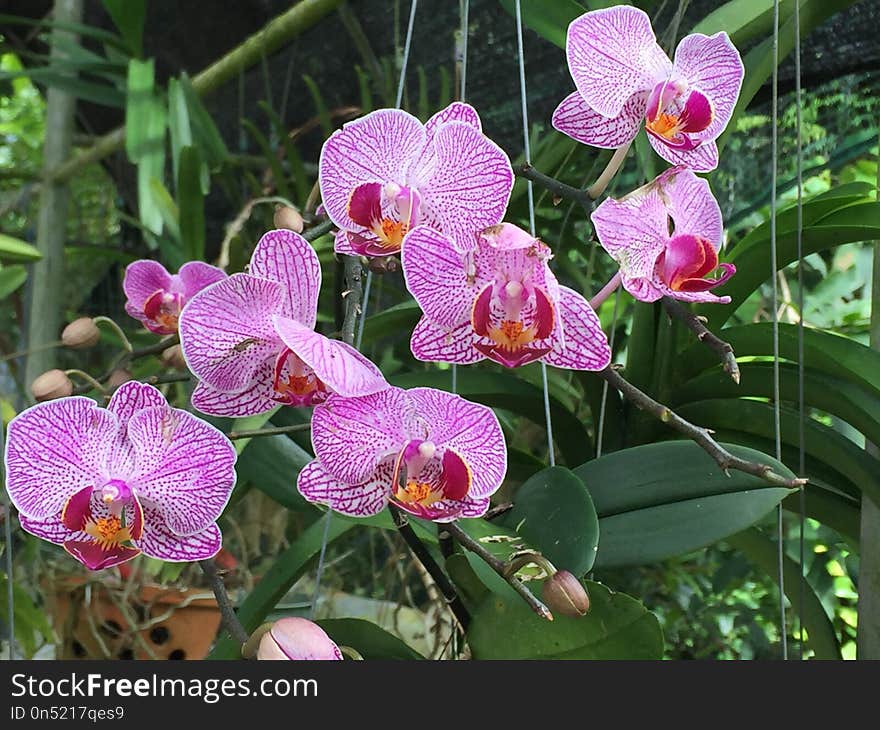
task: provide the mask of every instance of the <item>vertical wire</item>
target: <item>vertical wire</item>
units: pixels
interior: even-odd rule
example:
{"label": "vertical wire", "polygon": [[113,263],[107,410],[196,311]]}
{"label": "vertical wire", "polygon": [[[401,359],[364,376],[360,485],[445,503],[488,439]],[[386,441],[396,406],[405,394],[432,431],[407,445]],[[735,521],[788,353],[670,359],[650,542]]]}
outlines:
{"label": "vertical wire", "polygon": [[[4,533],[6,560],[7,588],[7,611],[8,647],[9,661],[14,658],[15,635],[14,630],[14,612],[13,559],[12,532],[11,524],[12,516],[12,505],[8,494],[5,489],[5,464],[0,458],[0,481],[4,485],[3,489],[5,513],[4,518]],[[4,453],[5,426],[0,422],[0,454]]]}
{"label": "vertical wire", "polygon": [[[804,302],[803,218],[802,202],[803,186],[802,111],[800,25],[799,1],[794,6],[796,135],[797,216],[798,294],[797,298],[798,320],[798,476],[804,477],[806,473],[805,460],[805,374],[804,351],[804,324],[803,320]],[[805,568],[804,529],[806,508],[805,501],[805,485],[799,488],[799,531],[798,538],[800,573],[798,592],[798,658],[803,660],[803,617],[806,586]]]}
{"label": "vertical wire", "polygon": [[[777,202],[778,148],[778,74],[779,52],[779,0],[774,0],[773,33],[772,116],[771,154],[772,158],[771,181],[771,200],[770,217],[772,305],[773,359],[773,379],[775,455],[780,462],[782,457],[781,438],[780,367],[777,270],[778,266],[776,212]],[[780,625],[783,661],[788,659],[788,648],[787,643],[784,576],[784,531],[782,505],[777,505],[777,561],[780,610]]]}
{"label": "vertical wire", "polygon": [[[607,405],[607,399],[609,386],[608,382],[603,380],[602,393],[596,439],[596,459],[601,458],[603,451],[603,446]],[[614,310],[613,308],[611,331],[609,341],[609,348],[613,356],[619,307],[621,289],[619,286],[615,292]]]}
{"label": "vertical wire", "polygon": [[[416,12],[418,0],[412,0],[405,41],[400,74],[396,95],[395,107],[399,109],[401,106],[405,85],[406,73],[409,59]],[[361,314],[359,318],[355,343],[355,347],[359,350],[362,340],[365,322],[369,305],[369,298],[373,277],[373,271],[368,269],[365,285]]]}
{"label": "vertical wire", "polygon": [[[460,14],[461,18],[460,33],[460,57],[461,61],[459,97],[459,101],[464,102],[466,98],[467,69],[468,55],[469,15],[469,0],[460,0]],[[451,392],[456,395],[458,386],[457,369],[457,364],[452,362],[451,369]]]}
{"label": "vertical wire", "polygon": [[[397,109],[401,106],[411,46],[415,17],[418,0],[412,0],[397,91],[396,102]],[[328,505],[328,509],[325,521],[324,530],[318,564],[316,571],[314,595],[311,608],[311,618],[315,618],[322,580],[331,521],[333,512],[332,505]],[[361,314],[359,318],[355,341],[355,348],[359,350],[362,342],[364,328],[373,276],[372,271],[368,270],[364,288]]]}

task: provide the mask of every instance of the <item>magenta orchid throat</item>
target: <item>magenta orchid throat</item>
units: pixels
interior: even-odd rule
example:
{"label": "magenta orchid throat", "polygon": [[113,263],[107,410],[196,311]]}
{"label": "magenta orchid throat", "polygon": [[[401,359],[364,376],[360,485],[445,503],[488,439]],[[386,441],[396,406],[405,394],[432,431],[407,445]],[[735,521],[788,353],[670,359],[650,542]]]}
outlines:
{"label": "magenta orchid throat", "polygon": [[38,404],[17,415],[9,425],[5,457],[7,470],[6,489],[20,516],[22,527],[31,534],[64,547],[67,552],[92,571],[124,563],[141,553],[164,561],[193,561],[213,557],[221,548],[221,534],[216,522],[228,500],[235,482],[236,450],[223,433],[188,412],[170,407],[161,392],[149,385],[128,381],[115,392],[105,410],[86,397],[70,397]]}

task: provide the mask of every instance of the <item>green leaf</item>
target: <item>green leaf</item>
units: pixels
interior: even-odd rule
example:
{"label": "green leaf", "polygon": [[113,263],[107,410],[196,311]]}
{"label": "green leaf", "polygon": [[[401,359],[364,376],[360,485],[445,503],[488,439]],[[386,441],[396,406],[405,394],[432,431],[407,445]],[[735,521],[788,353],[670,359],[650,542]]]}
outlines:
{"label": "green leaf", "polygon": [[215,169],[229,158],[229,152],[212,118],[205,108],[189,77],[186,73],[182,73],[179,79],[179,83],[185,97],[193,138],[211,169]]}
{"label": "green leaf", "polygon": [[99,105],[114,107],[123,107],[125,98],[115,87],[106,84],[84,80],[75,75],[71,75],[69,68],[60,69],[55,66],[31,69],[25,71],[10,73],[4,72],[0,74],[0,79],[13,79],[23,77],[29,78],[32,82],[49,87],[63,90],[80,99],[92,102]]}
{"label": "green leaf", "polygon": [[364,323],[364,328],[362,344],[364,348],[382,338],[389,336],[402,336],[407,338],[421,316],[421,309],[415,301],[409,300],[388,308],[367,318]]}
{"label": "green leaf", "polygon": [[352,618],[341,618],[339,619],[324,619],[316,621],[337,645],[350,647],[358,651],[365,660],[380,659],[415,660],[425,658],[400,639],[370,621]]}
{"label": "green leaf", "polygon": [[27,271],[24,265],[18,264],[0,268],[0,300],[4,299],[22,286],[27,279]]}
{"label": "green leaf", "polygon": [[[289,590],[294,583],[305,571],[320,551],[325,531],[325,518],[322,517],[309,526],[277,559],[237,610],[237,615],[245,631],[252,632],[262,623],[266,616]],[[230,659],[239,657],[240,648],[229,636],[223,636],[217,643],[208,658],[213,659]],[[331,519],[328,538],[328,544],[355,527],[356,523],[339,519]]]}
{"label": "green leaf", "polygon": [[174,180],[178,181],[179,171],[179,160],[182,149],[193,144],[191,128],[185,94],[180,82],[174,78],[168,80],[168,124],[170,135],[173,172]]}
{"label": "green leaf", "polygon": [[[13,581],[13,615],[15,627],[15,636],[19,646],[26,658],[31,658],[40,644],[54,641],[54,635],[45,610],[36,606],[26,591],[19,585]],[[8,576],[0,573],[0,595],[4,596],[0,604],[0,622],[8,626],[8,603],[6,599],[8,587]],[[38,644],[38,638],[43,639]]]}
{"label": "green leaf", "polygon": [[[527,418],[542,427],[546,424],[543,406],[543,394],[541,389],[508,372],[492,372],[484,369],[468,368],[458,368],[458,393],[464,397],[492,407],[505,409]],[[592,443],[583,423],[557,399],[551,395],[551,414],[553,421],[556,445],[567,464],[574,464],[583,460],[585,454],[592,453]],[[388,378],[392,384],[403,388],[424,386],[447,390],[452,386],[449,371],[431,371],[408,373]]]}
{"label": "green leaf", "polygon": [[[271,411],[253,416],[241,417],[233,419],[232,424],[231,431],[250,431],[260,429],[282,408],[278,406]],[[254,439],[250,438],[239,438],[234,441],[236,451],[239,455],[244,451],[246,446]]]}
{"label": "green leaf", "polygon": [[14,261],[31,262],[40,260],[43,256],[36,247],[22,240],[6,234],[0,233],[0,260],[9,261]]}
{"label": "green leaf", "polygon": [[324,138],[330,137],[334,130],[330,115],[321,93],[320,88],[315,80],[311,76],[304,74],[302,78],[308,89],[313,101],[316,112]]}
{"label": "green leaf", "polygon": [[565,569],[576,575],[584,575],[592,568],[599,542],[599,524],[595,508],[586,486],[573,472],[561,467],[552,467],[535,474],[515,492],[513,508],[504,514],[498,522],[524,537],[527,542],[535,547],[559,569]]}
{"label": "green leaf", "polygon": [[[784,555],[783,562],[783,578],[786,591],[793,603],[798,600],[802,609],[800,616],[807,634],[805,644],[814,651],[816,659],[842,659],[839,642],[833,626],[819,599],[808,582],[802,579],[803,572],[799,563]],[[728,538],[727,542],[744,553],[747,558],[775,580],[778,574],[778,549],[776,544],[756,529],[750,529]]]}
{"label": "green leaf", "polygon": [[268,139],[249,119],[243,119],[241,123],[251,136],[260,148],[262,154],[267,166],[271,169],[273,178],[279,196],[286,198],[290,198],[290,191],[287,177],[279,159]]}
{"label": "green leaf", "polygon": [[[586,12],[585,8],[574,0],[521,0],[521,9],[523,25],[560,48],[565,49],[567,29],[570,22]],[[502,7],[515,18],[515,0],[500,0]]]}
{"label": "green leaf", "polygon": [[203,165],[200,153],[195,147],[187,146],[180,149],[179,172],[177,181],[180,235],[186,260],[203,260],[205,256],[205,220],[204,199],[201,176]]}
{"label": "green leaf", "polygon": [[[702,448],[690,441],[672,441],[634,447],[612,453],[579,466],[574,472],[588,485],[599,516],[600,542],[594,569],[651,563],[705,547],[749,526],[765,515],[791,491],[772,487],[757,477],[733,470],[726,476]],[[789,477],[794,476],[787,468],[764,454],[732,444],[724,444],[732,453],[745,459],[772,466],[776,472]]]}
{"label": "green leaf", "polygon": [[258,437],[239,458],[236,468],[240,480],[249,482],[281,505],[289,509],[302,509],[307,504],[296,488],[297,475],[302,468],[312,460],[312,456],[285,435],[280,435]]}
{"label": "green leaf", "polygon": [[[691,32],[712,35],[721,31],[726,31],[735,45],[741,47],[753,39],[773,32],[774,0],[732,0],[712,11],[693,27]],[[792,14],[794,7],[794,0],[782,0],[779,4],[780,23],[784,22]]]}
{"label": "green leaf", "polygon": [[102,0],[103,5],[113,20],[129,50],[135,56],[140,56],[142,52],[142,44],[143,30],[146,13],[146,0]]}
{"label": "green leaf", "polygon": [[663,638],[658,619],[636,600],[622,593],[614,593],[599,583],[587,582],[591,603],[590,611],[583,617],[575,618],[557,615],[552,623],[537,617],[517,595],[492,595],[484,601],[473,615],[468,632],[468,643],[475,659],[660,659],[663,653]]}
{"label": "green leaf", "polygon": [[[816,224],[804,228],[802,237],[803,255],[807,255],[848,243],[880,239],[880,202],[861,202],[842,207],[823,217]],[[738,308],[750,294],[768,279],[771,269],[769,234],[766,238],[754,239],[744,246],[737,246],[727,259],[737,267],[737,274],[721,288],[720,293],[731,297],[732,303],[723,305],[711,304],[699,307],[699,314],[708,316],[710,328],[717,331]],[[797,259],[797,230],[778,231],[777,240],[777,263],[780,270]]]}
{"label": "green leaf", "polygon": [[[165,186],[158,178],[153,177],[149,181],[148,187],[153,205],[158,212],[165,227],[176,242],[180,242],[179,211],[177,205]],[[169,264],[178,267],[185,260],[183,251],[179,250],[169,257]]]}
{"label": "green leaf", "polygon": [[155,65],[153,59],[144,61],[133,59],[129,62],[127,80],[126,103],[125,138],[126,152],[131,162],[136,163],[144,156],[152,152],[155,146],[155,141],[151,136],[151,118],[156,112],[155,81]]}

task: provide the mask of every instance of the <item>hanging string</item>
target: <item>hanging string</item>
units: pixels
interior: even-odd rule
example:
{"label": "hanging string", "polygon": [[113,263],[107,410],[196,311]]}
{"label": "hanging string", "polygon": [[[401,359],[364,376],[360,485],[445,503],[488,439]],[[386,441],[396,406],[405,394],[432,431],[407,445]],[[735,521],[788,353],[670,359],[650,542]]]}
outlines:
{"label": "hanging string", "polygon": [[[804,307],[803,215],[802,205],[803,183],[802,116],[801,101],[801,58],[799,2],[794,6],[796,138],[797,216],[797,225],[798,289],[797,302],[798,320],[797,324],[798,340],[798,476],[806,477],[805,454],[805,402],[804,323],[803,319]],[[805,570],[805,552],[804,527],[806,515],[805,486],[799,488],[799,532],[798,536],[800,573],[798,596],[798,658],[803,660],[803,616],[806,585]]]}
{"label": "hanging string", "polygon": [[[405,85],[406,74],[410,53],[415,18],[418,0],[412,0],[404,46],[399,79],[396,95],[395,108],[401,108]],[[360,349],[362,341],[365,322],[369,304],[369,298],[372,286],[373,274],[372,270],[368,270],[363,294],[361,313],[358,324],[355,342],[356,349]]]}
{"label": "hanging string", "polygon": [[[396,108],[400,108],[402,101],[413,33],[414,23],[418,0],[412,0],[404,46],[396,98]],[[314,596],[311,607],[311,618],[315,618],[325,563],[326,553],[333,510],[330,504],[327,511],[318,563],[316,571]],[[363,334],[373,276],[372,271],[368,271],[365,283],[361,310],[354,345],[359,350],[362,343]]]}
{"label": "hanging string", "polygon": [[[603,446],[608,392],[609,386],[608,382],[603,380],[602,392],[596,438],[596,453],[595,458],[601,458],[603,451]],[[610,336],[609,341],[609,348],[612,353],[614,352],[621,289],[618,287],[615,292],[615,296]]]}
{"label": "hanging string", "polygon": [[[771,182],[770,232],[772,299],[773,368],[773,398],[775,453],[777,460],[782,460],[781,436],[780,365],[777,271],[778,267],[776,214],[777,204],[778,148],[778,74],[779,52],[779,0],[774,0],[773,63],[772,86],[772,118],[771,153],[772,159]],[[783,513],[781,503],[777,508],[777,560],[780,609],[780,627],[782,646],[782,659],[788,659],[784,581],[784,536]]]}
{"label": "hanging string", "polygon": [[[516,12],[517,46],[518,54],[520,89],[525,163],[530,165],[530,142],[528,118],[524,52],[522,25],[521,2],[516,0],[515,8]],[[547,369],[546,364],[541,361],[541,369],[548,448],[548,458],[550,466],[555,466],[555,458]],[[527,180],[527,192],[529,212],[530,233],[534,237],[536,233],[534,196],[532,181]]]}

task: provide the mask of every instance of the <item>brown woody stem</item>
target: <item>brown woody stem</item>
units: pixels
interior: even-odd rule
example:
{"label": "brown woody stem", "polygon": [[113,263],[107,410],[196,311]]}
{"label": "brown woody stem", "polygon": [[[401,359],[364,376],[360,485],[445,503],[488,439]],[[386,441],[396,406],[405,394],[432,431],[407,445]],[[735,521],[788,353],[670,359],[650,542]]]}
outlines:
{"label": "brown woody stem", "polygon": [[734,351],[731,345],[710,331],[701,319],[678,301],[669,297],[664,297],[662,301],[665,309],[670,316],[682,322],[696,335],[698,340],[707,346],[718,355],[724,369],[736,384],[740,384],[740,372]]}

